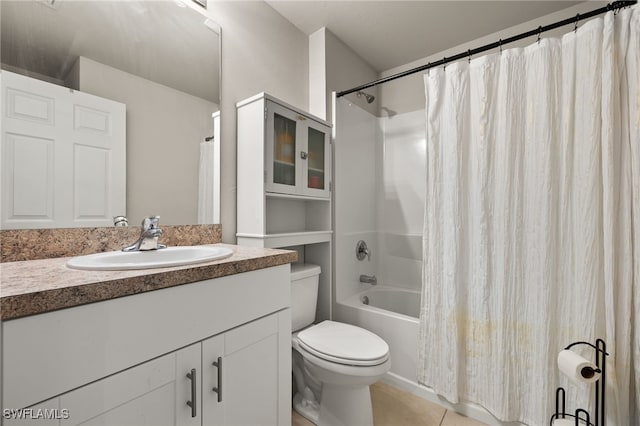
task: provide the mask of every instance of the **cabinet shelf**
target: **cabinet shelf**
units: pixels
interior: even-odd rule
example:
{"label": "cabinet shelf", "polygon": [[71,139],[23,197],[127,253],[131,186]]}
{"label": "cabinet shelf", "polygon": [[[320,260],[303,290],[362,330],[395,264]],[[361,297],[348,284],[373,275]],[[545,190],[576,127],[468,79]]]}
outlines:
{"label": "cabinet shelf", "polygon": [[279,160],[275,159],[274,162],[275,163],[279,165],[290,167],[295,167],[295,163],[292,163],[287,161]]}
{"label": "cabinet shelf", "polygon": [[239,243],[250,245],[255,245],[248,243],[248,240],[255,240],[264,243],[260,246],[267,248],[276,248],[312,244],[330,242],[332,237],[333,231],[311,231],[284,233],[260,235],[236,233]]}
{"label": "cabinet shelf", "polygon": [[279,193],[271,192],[265,192],[265,196],[268,198],[279,199],[284,199],[295,200],[308,201],[329,202],[331,198],[318,197],[302,195],[295,195]]}

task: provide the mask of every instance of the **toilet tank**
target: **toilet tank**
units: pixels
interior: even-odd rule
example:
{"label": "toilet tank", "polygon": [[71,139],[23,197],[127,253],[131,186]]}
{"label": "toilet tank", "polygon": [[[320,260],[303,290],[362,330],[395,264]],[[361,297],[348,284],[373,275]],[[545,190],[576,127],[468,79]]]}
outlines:
{"label": "toilet tank", "polygon": [[311,324],[315,319],[318,290],[319,275],[321,271],[320,266],[309,264],[293,264],[291,267],[291,305],[292,331],[297,331]]}

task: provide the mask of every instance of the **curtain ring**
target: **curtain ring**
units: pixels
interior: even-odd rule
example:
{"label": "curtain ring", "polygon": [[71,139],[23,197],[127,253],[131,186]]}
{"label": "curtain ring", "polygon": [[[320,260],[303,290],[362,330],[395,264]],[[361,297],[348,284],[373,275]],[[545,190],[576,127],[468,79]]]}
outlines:
{"label": "curtain ring", "polygon": [[468,49],[468,61],[470,64],[471,60],[471,51],[472,50]]}
{"label": "curtain ring", "polygon": [[501,56],[503,51],[502,46],[502,39],[499,39],[499,52]]}
{"label": "curtain ring", "polygon": [[446,57],[444,57],[442,61],[443,61],[443,71],[446,71],[446,67],[447,63],[446,61]]}
{"label": "curtain ring", "polygon": [[540,43],[542,30],[542,26],[539,26],[538,29],[537,43],[539,44]]}
{"label": "curtain ring", "polygon": [[577,32],[578,27],[578,23],[580,19],[580,15],[579,12],[576,16],[575,20],[574,31],[575,32]]}
{"label": "curtain ring", "polygon": [[430,76],[431,63],[429,62],[427,65],[427,75]]}

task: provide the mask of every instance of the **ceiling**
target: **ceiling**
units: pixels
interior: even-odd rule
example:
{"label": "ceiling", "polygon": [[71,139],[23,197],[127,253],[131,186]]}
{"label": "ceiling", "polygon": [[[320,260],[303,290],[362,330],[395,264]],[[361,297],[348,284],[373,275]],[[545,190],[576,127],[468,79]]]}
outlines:
{"label": "ceiling", "polygon": [[365,0],[337,1],[299,1],[265,0],[278,12],[303,32],[308,35],[325,26],[378,72],[384,71],[431,55],[469,41],[575,5],[580,1],[372,1]]}

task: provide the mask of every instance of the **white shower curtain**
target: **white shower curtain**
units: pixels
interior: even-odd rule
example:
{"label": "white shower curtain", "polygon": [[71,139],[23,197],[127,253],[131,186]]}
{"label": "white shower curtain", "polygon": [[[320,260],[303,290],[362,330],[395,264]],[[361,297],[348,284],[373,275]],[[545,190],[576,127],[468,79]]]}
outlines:
{"label": "white shower curtain", "polygon": [[214,223],[214,170],[215,166],[214,161],[214,142],[200,142],[199,177],[198,208],[197,219],[199,224],[210,224]]}
{"label": "white shower curtain", "polygon": [[[469,401],[483,406],[501,420],[520,421],[530,425],[547,425],[554,410],[555,387],[562,385],[567,389],[568,409],[587,408],[592,412],[593,389],[587,385],[572,385],[557,372],[556,359],[558,352],[574,340],[594,342],[599,336],[607,342],[607,409],[608,425],[637,425],[640,389],[640,10],[637,6],[590,21],[560,39],[544,39],[524,49],[515,49],[434,69],[425,75],[427,146],[427,190],[423,246],[423,273],[418,380],[452,402]],[[593,360],[593,350],[576,351]]]}

